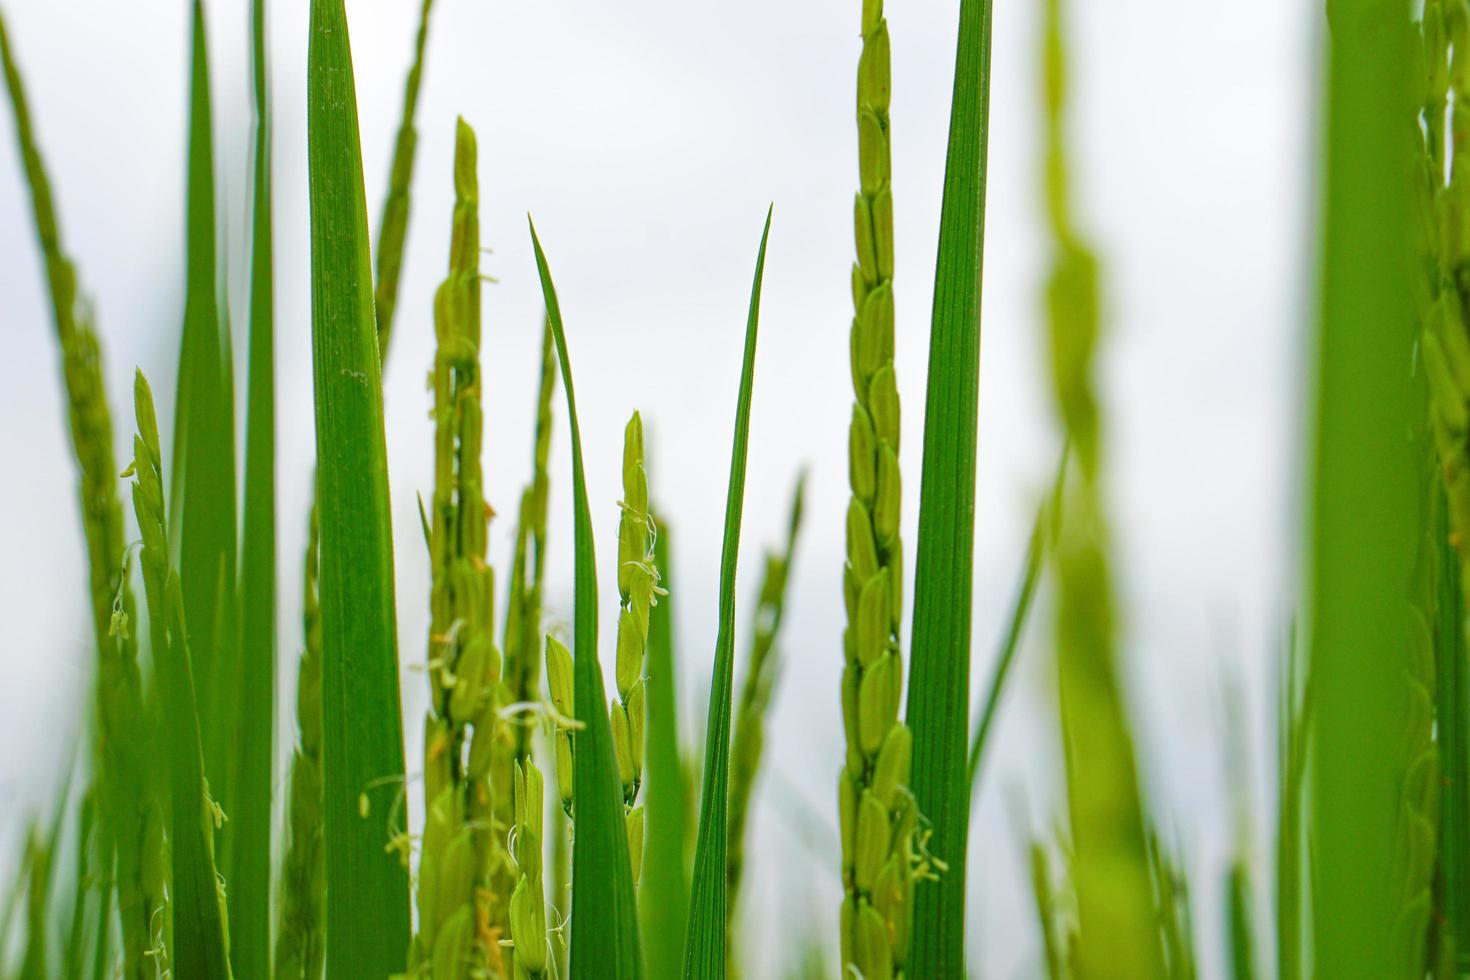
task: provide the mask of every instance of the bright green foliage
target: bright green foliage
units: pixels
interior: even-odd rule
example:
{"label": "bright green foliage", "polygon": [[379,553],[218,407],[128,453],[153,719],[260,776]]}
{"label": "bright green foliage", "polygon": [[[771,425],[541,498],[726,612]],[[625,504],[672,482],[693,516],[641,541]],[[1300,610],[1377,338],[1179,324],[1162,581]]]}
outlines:
{"label": "bright green foliage", "polygon": [[784,547],[778,551],[767,551],[754,617],[746,672],[736,704],[732,746],[726,867],[727,909],[727,942],[734,951],[734,925],[745,856],[746,825],[751,799],[764,751],[766,718],[781,665],[777,643],[784,614],[796,542],[801,524],[806,477],[805,471],[798,478],[793,494]]}
{"label": "bright green foliage", "polygon": [[636,887],[642,867],[644,812],[637,802],[643,772],[646,723],[646,694],[644,662],[648,641],[650,611],[657,602],[659,573],[653,557],[654,527],[649,510],[649,492],[643,457],[643,430],[640,416],[635,412],[625,428],[622,474],[624,497],[620,503],[617,580],[621,605],[616,636],[615,682],[619,698],[610,705],[610,724],[623,798],[633,880]]}
{"label": "bright green foliage", "polygon": [[133,502],[143,546],[139,557],[147,598],[153,655],[163,693],[162,710],[164,740],[166,745],[169,850],[172,858],[171,889],[172,935],[170,966],[173,976],[215,980],[230,978],[224,893],[215,869],[214,834],[223,818],[217,804],[211,799],[203,768],[203,754],[180,578],[170,562],[160,443],[152,394],[141,372],[136,375],[135,402],[138,428],[132,464],[124,475],[133,477]]}
{"label": "bright green foliage", "polygon": [[1052,235],[1052,272],[1047,288],[1050,358],[1057,411],[1077,464],[1064,492],[1050,553],[1057,582],[1057,669],[1079,928],[1076,970],[1080,976],[1164,977],[1166,969],[1156,924],[1149,858],[1134,751],[1117,672],[1106,525],[1100,491],[1101,455],[1099,414],[1093,378],[1095,351],[1099,337],[1097,263],[1073,227],[1068,197],[1063,117],[1065,71],[1060,0],[1048,0],[1045,42],[1046,142],[1046,200]]}
{"label": "bright green foliage", "polygon": [[323,798],[326,883],[326,959],[328,980],[386,976],[406,963],[409,925],[408,876],[402,858],[388,846],[406,829],[400,825],[404,770],[397,665],[392,552],[381,392],[355,90],[345,12],[341,0],[313,0],[308,58],[308,148],[312,251],[312,324],[321,543]]}
{"label": "bright green foliage", "polygon": [[[646,839],[644,868],[638,893],[645,956],[650,977],[676,977],[682,968],[689,905],[690,877],[688,854],[688,791],[682,759],[678,711],[678,693],[671,596],[664,596],[649,615],[648,672],[645,682],[647,693]],[[669,524],[655,515],[654,560],[667,591],[673,591]]]}
{"label": "bright green foliage", "polygon": [[893,230],[888,110],[891,87],[888,31],[880,0],[867,0],[863,12],[863,47],[858,68],[857,101],[861,186],[855,204],[857,258],[851,275],[855,313],[851,330],[851,366],[855,397],[849,433],[849,502],[843,584],[846,612],[841,700],[846,737],[846,761],[838,782],[844,898],[840,915],[841,968],[875,980],[902,975],[908,951],[913,896],[912,839],[918,813],[908,787],[912,738],[897,717],[904,675],[900,647],[900,618],[902,611],[901,479],[898,464],[900,414],[894,367]]}
{"label": "bright green foliage", "polygon": [[[233,370],[229,327],[219,308],[218,258],[211,102],[207,46],[202,1],[194,0],[187,191],[186,290],[174,420],[172,496],[179,573],[189,631],[188,643],[196,661],[206,768],[213,776],[214,794],[228,814],[233,812],[240,697],[235,605],[237,565],[237,496]],[[233,827],[221,834],[223,866],[230,867]]]}
{"label": "bright green foliage", "polygon": [[683,976],[688,980],[722,976],[726,963],[726,876],[727,818],[735,620],[735,581],[744,494],[760,297],[772,210],[768,210],[755,266],[745,334],[744,354],[736,412],[721,559],[718,630],[710,692],[698,834],[696,845]]}
{"label": "bright green foliage", "polygon": [[[298,743],[291,759],[287,845],[281,860],[282,895],[276,945],[276,976],[316,978],[321,974],[324,946],[322,920],[324,886],[322,858],[320,743],[321,650],[319,620],[316,614],[319,531],[318,515],[313,502],[307,551],[303,563],[304,588],[310,613],[305,616],[304,647],[298,666]],[[421,77],[431,0],[422,6],[414,58],[405,87],[405,99],[394,154],[379,241],[375,308],[380,366],[386,357],[401,270],[402,250],[408,227],[408,204],[417,140],[413,126]]]}
{"label": "bright green foliage", "polygon": [[966,773],[980,333],[980,299],[983,264],[988,141],[992,0],[961,0],[931,327],[915,574],[911,666],[905,718],[913,733],[912,788],[918,808],[934,831],[927,848],[945,869],[938,882],[916,891],[910,974],[917,977],[964,975],[965,866],[969,820],[970,788]]}
{"label": "bright green foliage", "polygon": [[[573,465],[575,584],[574,617],[575,685],[561,681],[562,695],[575,697],[575,719],[582,724],[575,737],[574,784],[577,829],[572,858],[572,928],[570,972],[572,979],[638,980],[644,975],[625,821],[609,722],[605,710],[605,688],[597,654],[597,595],[595,555],[572,376],[560,309],[546,258],[532,224],[531,234],[548,317],[556,343],[567,401]],[[553,641],[548,643],[548,681],[556,702],[559,683],[549,660]],[[562,757],[558,746],[558,780],[562,781]],[[568,801],[566,783],[561,784],[565,807]]]}
{"label": "bright green foliage", "polygon": [[96,757],[100,766],[102,864],[111,866],[117,890],[124,960],[123,973],[128,980],[144,980],[151,969],[143,954],[153,944],[164,899],[161,881],[145,872],[162,866],[161,822],[139,789],[151,789],[144,765],[146,726],[137,660],[137,643],[127,626],[134,614],[133,592],[124,575],[123,519],[117,492],[112,420],[105,389],[101,347],[94,329],[90,304],[81,296],[76,268],[64,252],[49,180],[36,142],[22,80],[10,44],[4,18],[0,16],[0,61],[14,114],[21,161],[29,188],[52,304],[53,321],[61,353],[70,436],[79,471],[79,501],[87,549],[89,594],[98,659],[96,687]]}
{"label": "bright green foliage", "polygon": [[500,946],[484,942],[476,927],[494,914],[486,900],[491,867],[507,861],[500,835],[492,833],[492,793],[509,793],[510,785],[492,787],[489,779],[494,742],[501,736],[496,695],[501,681],[501,654],[495,643],[493,571],[487,563],[489,510],[484,497],[482,465],[481,292],[476,141],[472,130],[462,119],[457,123],[454,168],[455,197],[448,276],[435,294],[436,350],[432,374],[435,462],[429,541],[431,579],[428,660],[432,704],[425,722],[424,785],[426,808],[417,887],[418,929],[411,957],[415,969],[438,980],[464,980],[487,968],[503,976]]}
{"label": "bright green foliage", "polygon": [[400,122],[390,168],[390,186],[384,202],[376,251],[375,304],[378,348],[385,359],[391,340],[409,218],[410,197],[417,139],[414,123],[420,90],[432,0],[422,0],[413,59],[406,81]]}
{"label": "bright green foliage", "polygon": [[[1335,0],[1326,54],[1325,152],[1313,422],[1310,431],[1306,614],[1313,705],[1308,801],[1312,863],[1311,970],[1320,977],[1405,975],[1399,934],[1405,894],[1401,857],[1404,806],[1412,753],[1404,734],[1412,729],[1404,683],[1416,655],[1408,619],[1418,528],[1419,449],[1408,437],[1422,411],[1410,374],[1415,320],[1409,262],[1384,258],[1411,255],[1410,193],[1413,80],[1408,4],[1386,0]],[[1422,345],[1431,383],[1435,382],[1431,348]]]}
{"label": "bright green foliage", "polygon": [[253,0],[251,25],[256,126],[253,169],[246,443],[239,621],[240,684],[234,695],[240,700],[240,730],[234,745],[236,795],[231,812],[232,840],[227,871],[233,929],[232,956],[235,971],[243,977],[269,977],[270,964],[271,834],[275,752],[276,602],[274,311],[271,149],[264,0]]}

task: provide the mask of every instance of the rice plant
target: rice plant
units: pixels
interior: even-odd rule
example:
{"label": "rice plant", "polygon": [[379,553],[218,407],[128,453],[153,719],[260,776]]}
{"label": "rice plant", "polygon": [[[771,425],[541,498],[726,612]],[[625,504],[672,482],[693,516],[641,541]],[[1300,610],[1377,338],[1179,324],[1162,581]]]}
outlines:
{"label": "rice plant", "polygon": [[[911,360],[896,301],[894,52],[907,42],[878,0],[854,13],[856,173],[847,347],[845,509],[820,501],[821,470],[802,471],[752,592],[739,554],[759,456],[775,441],[759,408],[771,332],[793,330],[784,288],[762,292],[785,256],[785,228],[767,211],[744,308],[720,308],[722,339],[743,344],[714,398],[733,414],[718,572],[704,597],[671,542],[708,540],[670,520],[678,502],[654,494],[701,461],[652,451],[656,412],[608,405],[601,364],[578,357],[599,314],[580,291],[559,295],[548,256],[572,245],[527,229],[534,266],[493,270],[538,287],[545,314],[525,333],[539,360],[515,366],[535,389],[529,475],[500,526],[487,442],[501,427],[488,378],[514,326],[486,296],[483,243],[521,230],[483,227],[499,120],[419,126],[435,4],[420,0],[381,207],[367,192],[348,4],[314,0],[290,26],[306,44],[304,164],[293,176],[308,201],[310,304],[294,310],[278,296],[277,189],[285,184],[272,93],[268,3],[189,0],[181,303],[170,439],[165,442],[149,381],[135,373],[131,464],[116,457],[100,316],[70,255],[23,79],[23,45],[0,15],[0,56],[50,321],[56,350],[80,516],[91,691],[74,765],[47,806],[32,810],[0,894],[0,975],[42,979],[423,980],[779,976],[882,980],[971,976],[970,878],[972,819],[1028,646],[1039,646],[1059,753],[1026,775],[1028,795],[1059,783],[1066,799],[1012,847],[1030,890],[1009,897],[1033,919],[1031,974],[1058,980],[1264,975],[1452,978],[1470,962],[1470,718],[1464,610],[1470,599],[1470,290],[1465,273],[1470,229],[1470,0],[1334,0],[1324,41],[1322,195],[1302,476],[1306,497],[1299,622],[1280,651],[1273,858],[1258,860],[1243,710],[1226,712],[1232,839],[1224,862],[1201,862],[1149,770],[1154,729],[1140,721],[1110,475],[1117,463],[1106,386],[1109,266],[1083,230],[1067,4],[1045,0],[1038,46],[1020,52],[1039,92],[1005,92],[1041,124],[1040,214],[1048,271],[1039,293],[1056,481],[1035,508],[1015,598],[1004,620],[975,622],[977,470],[985,454],[979,393],[991,86],[992,3],[959,0],[933,291],[923,405],[917,522],[904,523],[900,380]],[[392,527],[383,376],[391,340],[411,322],[433,322],[420,527]],[[277,340],[292,328],[311,338],[314,451],[300,570],[278,579],[278,433],[278,389]],[[249,29],[249,211],[227,215],[220,118],[205,19],[235,12]],[[791,792],[787,715],[816,699],[837,706],[823,793]],[[781,896],[840,890],[841,900],[773,938],[761,861],[779,855],[764,818],[783,819],[814,861],[780,861]],[[410,204],[449,215],[448,273],[431,294],[408,280]],[[422,753],[406,759],[402,665],[427,694]],[[602,422],[623,420],[618,494],[599,495]],[[295,673],[295,743],[284,760],[274,736],[280,673]],[[810,623],[812,568],[843,601],[842,623]],[[302,596],[300,636],[286,643],[275,628],[281,590]],[[419,142],[452,140],[452,168],[416,175]],[[975,633],[999,637],[987,685],[970,684]],[[399,615],[427,609],[422,648],[400,651]],[[716,608],[710,636],[677,633],[673,613]],[[425,558],[427,590],[395,582],[396,559]],[[246,364],[236,364],[231,297],[245,296]],[[620,396],[653,398],[658,377],[614,377]],[[565,497],[551,483],[559,454],[571,463]],[[841,559],[822,565],[821,540],[841,536]],[[242,228],[245,280],[226,260]],[[569,501],[569,540],[549,533]],[[708,681],[707,698],[688,698],[686,677]],[[825,655],[830,684],[806,682]],[[748,269],[720,269],[737,290]]]}

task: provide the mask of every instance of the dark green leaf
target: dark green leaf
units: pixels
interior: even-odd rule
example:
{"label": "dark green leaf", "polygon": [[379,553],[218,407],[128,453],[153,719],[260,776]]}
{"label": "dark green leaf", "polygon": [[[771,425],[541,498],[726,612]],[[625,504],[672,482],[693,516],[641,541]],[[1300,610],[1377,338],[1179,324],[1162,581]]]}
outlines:
{"label": "dark green leaf", "polygon": [[[176,395],[170,528],[176,539],[177,567],[184,596],[189,648],[196,662],[206,767],[216,799],[231,812],[233,805],[234,748],[237,731],[239,666],[233,621],[237,553],[235,442],[232,356],[229,332],[219,308],[218,259],[209,64],[202,2],[195,0],[193,7],[193,48],[191,77],[187,199],[187,267],[184,318]],[[221,841],[227,865],[230,848],[228,833]]]}
{"label": "dark green leaf", "polygon": [[948,866],[939,881],[916,888],[909,970],[913,976],[962,976],[964,972],[965,868],[970,796],[967,778],[967,736],[980,335],[980,312],[987,166],[992,0],[962,0],[936,270],[929,358],[914,593],[912,647],[906,719],[914,738],[911,784],[920,811],[935,829],[928,848]]}
{"label": "dark green leaf", "polygon": [[323,803],[326,861],[326,956],[328,980],[384,977],[405,967],[409,934],[409,878],[402,857],[387,847],[400,832],[401,807],[394,806],[404,790],[404,762],[397,661],[393,563],[382,400],[355,87],[343,0],[313,0],[308,58],[308,147],[312,253],[312,324],[321,545]]}
{"label": "dark green leaf", "polygon": [[270,965],[271,796],[274,783],[276,567],[274,336],[271,147],[264,0],[254,0],[252,7],[252,54],[255,119],[249,315],[249,370],[247,386],[244,509],[240,587],[240,684],[234,695],[241,705],[234,757],[237,768],[230,825],[232,843],[226,873],[230,888],[233,967],[241,977],[269,977]]}

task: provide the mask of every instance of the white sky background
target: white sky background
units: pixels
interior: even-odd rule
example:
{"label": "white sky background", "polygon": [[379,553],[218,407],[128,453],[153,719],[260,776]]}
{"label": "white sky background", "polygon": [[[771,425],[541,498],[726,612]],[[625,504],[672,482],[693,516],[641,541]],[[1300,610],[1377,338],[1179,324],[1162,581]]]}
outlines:
{"label": "white sky background", "polygon": [[[815,856],[792,827],[793,792],[835,825],[846,433],[851,201],[858,180],[852,103],[858,44],[858,0],[749,0],[741,5],[438,0],[424,85],[413,215],[386,396],[402,663],[422,662],[428,574],[413,497],[431,487],[431,441],[423,379],[432,355],[431,294],[446,265],[454,118],[460,112],[478,129],[485,271],[501,280],[484,291],[488,495],[509,516],[527,475],[542,306],[524,216],[533,213],[559,286],[579,394],[601,567],[614,562],[621,426],[636,406],[648,424],[654,492],[673,525],[680,652],[690,734],[703,715],[713,643],[724,495],[746,302],[764,208],[775,201],[757,365],[738,616],[742,658],[761,547],[779,538],[796,469],[811,465],[806,523],[783,644],[787,659],[767,744],[769,778],[758,797],[747,899],[763,977],[813,931],[835,942],[837,852]],[[1105,260],[1107,454],[1127,655],[1148,784],[1188,860],[1206,974],[1223,972],[1220,889],[1231,838],[1223,773],[1222,679],[1233,674],[1248,686],[1256,809],[1268,806],[1273,662],[1293,599],[1302,340],[1309,278],[1315,8],[1302,0],[1218,4],[1120,0],[1072,7],[1073,171],[1084,225]],[[64,239],[98,308],[121,452],[126,453],[132,366],[142,365],[169,410],[181,311],[188,3],[6,0],[5,9],[57,194]],[[91,662],[83,560],[55,349],[28,205],[5,110],[0,128],[0,458],[7,460],[0,582],[0,842],[9,847],[26,813],[47,801],[74,734]],[[1044,266],[1039,187],[1039,3],[999,2],[996,11],[983,331],[972,686],[987,677],[1036,503],[1058,454],[1042,359],[1038,293]],[[306,492],[313,456],[304,111],[305,3],[273,3],[281,600],[282,752],[290,739]],[[905,529],[915,540],[928,327],[958,4],[951,0],[892,3],[899,380],[904,403]],[[1004,710],[970,833],[971,962],[987,978],[1027,977],[1040,969],[1015,803],[1049,826],[1059,817],[1059,768],[1044,603]],[[370,211],[375,228],[419,4],[409,0],[349,0]],[[247,4],[209,2],[218,155],[237,327],[244,323],[242,246],[248,169]],[[570,619],[571,551],[568,443],[560,392],[552,454],[550,613]],[[403,671],[409,768],[416,769],[424,677]],[[491,527],[494,558],[503,568],[514,527],[504,518]],[[609,648],[617,595],[604,572],[603,634]],[[1258,833],[1258,893],[1266,897],[1265,837]]]}

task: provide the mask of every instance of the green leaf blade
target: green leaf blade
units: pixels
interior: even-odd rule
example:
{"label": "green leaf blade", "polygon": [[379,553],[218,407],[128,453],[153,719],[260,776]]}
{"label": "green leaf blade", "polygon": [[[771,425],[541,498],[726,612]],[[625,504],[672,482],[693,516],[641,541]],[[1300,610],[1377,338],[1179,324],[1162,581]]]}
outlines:
{"label": "green leaf blade", "polygon": [[655,564],[659,568],[661,585],[669,592],[651,609],[649,630],[647,763],[645,781],[647,840],[639,893],[640,919],[649,975],[654,977],[677,976],[682,968],[689,907],[690,875],[687,853],[687,782],[681,758],[673,611],[677,585],[671,570],[669,525],[655,513]]}
{"label": "green leaf blade", "polygon": [[321,543],[323,802],[326,860],[326,955],[328,980],[387,976],[404,968],[409,940],[409,879],[400,857],[387,849],[404,776],[385,437],[356,99],[346,18],[342,0],[313,0],[308,58],[308,136],[312,246],[312,325]]}
{"label": "green leaf blade", "polygon": [[597,659],[597,588],[594,546],[573,380],[559,303],[545,256],[532,223],[530,230],[549,321],[554,335],[567,402],[573,467],[574,523],[574,689],[576,719],[585,727],[574,734],[575,836],[572,860],[572,926],[570,974],[573,979],[642,980],[643,965],[620,783],[617,773],[602,670]]}
{"label": "green leaf blade", "polygon": [[992,22],[992,0],[962,0],[932,313],[915,574],[911,660],[905,719],[914,737],[911,784],[919,809],[935,829],[929,849],[948,866],[938,881],[916,887],[909,969],[913,976],[963,976],[966,855],[970,798],[967,767],[968,704],[980,336],[980,300],[983,260]]}
{"label": "green leaf blade", "polygon": [[1413,78],[1408,4],[1369,0],[1339,0],[1329,5],[1332,27],[1327,36],[1320,290],[1315,345],[1315,414],[1308,460],[1307,655],[1313,706],[1311,762],[1307,783],[1312,872],[1310,958],[1315,976],[1400,976],[1404,969],[1394,927],[1402,910],[1403,889],[1396,872],[1407,718],[1404,688],[1405,651],[1405,615],[1415,556],[1416,475],[1422,471],[1411,433],[1422,410],[1411,385],[1414,313],[1409,262],[1383,258],[1413,255],[1409,185]]}
{"label": "green leaf blade", "polygon": [[233,845],[226,874],[231,887],[232,965],[241,977],[269,977],[270,969],[271,796],[274,779],[276,640],[276,549],[273,232],[271,162],[271,125],[268,89],[265,1],[254,0],[251,13],[253,85],[255,120],[249,299],[249,329],[242,548],[240,582],[240,724],[235,757],[238,768],[231,824]]}
{"label": "green leaf blade", "polygon": [[[200,0],[193,3],[187,191],[185,308],[177,379],[170,526],[183,599],[200,705],[206,772],[210,774],[212,791],[226,812],[233,812],[240,672],[234,621],[237,560],[236,464],[232,358],[227,323],[220,308],[211,93],[204,12]],[[222,864],[229,867],[233,827],[221,836]]]}
{"label": "green leaf blade", "polygon": [[710,691],[702,793],[683,974],[685,978],[723,977],[726,969],[726,910],[727,816],[735,629],[735,583],[744,493],[760,296],[772,211],[768,210],[757,258],[750,299],[742,369],[736,414],[721,560],[718,631]]}

